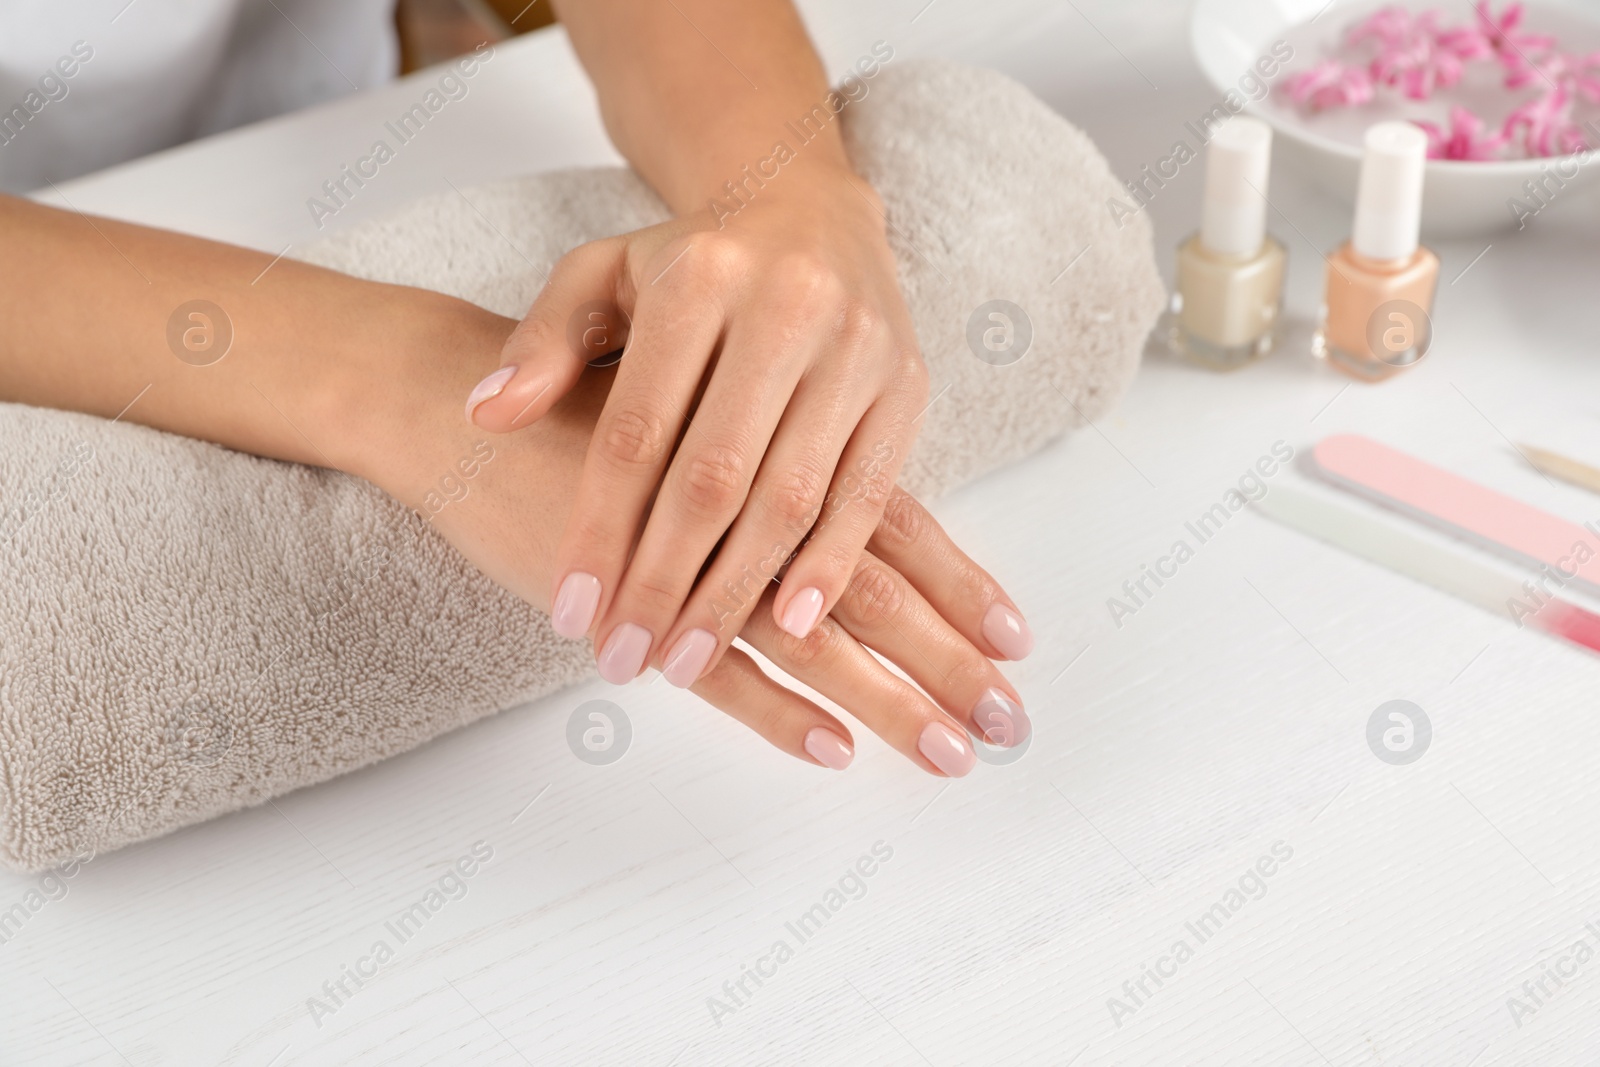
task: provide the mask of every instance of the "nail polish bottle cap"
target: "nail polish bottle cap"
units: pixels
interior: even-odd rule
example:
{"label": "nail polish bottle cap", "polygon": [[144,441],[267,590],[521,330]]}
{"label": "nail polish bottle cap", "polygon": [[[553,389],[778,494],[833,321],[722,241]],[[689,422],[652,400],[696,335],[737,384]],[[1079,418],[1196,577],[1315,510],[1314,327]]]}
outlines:
{"label": "nail polish bottle cap", "polygon": [[1234,116],[1219,127],[1209,143],[1200,235],[1201,245],[1214,253],[1230,256],[1252,256],[1260,251],[1265,235],[1266,197],[1272,140],[1272,129],[1263,121],[1245,116]]}
{"label": "nail polish bottle cap", "polygon": [[1364,135],[1365,152],[1361,167],[1351,245],[1358,254],[1376,260],[1408,259],[1418,248],[1427,138],[1423,130],[1408,122],[1395,121],[1373,124]]}

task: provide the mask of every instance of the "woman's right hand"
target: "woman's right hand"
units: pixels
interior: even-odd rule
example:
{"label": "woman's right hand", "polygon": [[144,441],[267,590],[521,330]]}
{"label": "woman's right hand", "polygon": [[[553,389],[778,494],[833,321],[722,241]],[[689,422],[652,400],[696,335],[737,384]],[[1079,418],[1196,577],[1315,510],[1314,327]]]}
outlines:
{"label": "woman's right hand", "polygon": [[[1019,696],[991,660],[1024,655],[1031,640],[1016,608],[992,578],[960,550],[926,510],[897,489],[833,612],[804,639],[780,630],[769,610],[754,611],[739,636],[780,669],[832,700],[929,773],[954,777],[968,773],[976,761],[971,736],[987,736],[991,744],[1019,745],[1032,730]],[[549,610],[550,571],[613,372],[593,369],[544,419],[516,435],[488,438],[463,421],[444,382],[471,375],[470,363],[495,353],[511,323],[472,309],[472,324],[448,331],[460,351],[410,371],[422,379],[404,391],[406,409],[366,420],[361,432],[367,443],[355,470],[422,514],[488,577],[544,610]],[[842,770],[855,751],[849,728],[824,709],[766,676],[751,656],[735,648],[692,687],[694,692],[793,756]],[[452,474],[463,457],[473,457],[471,481]],[[877,652],[905,672],[915,686],[890,671],[870,653]],[[466,492],[441,494],[445,479]],[[770,601],[778,587],[772,583],[762,599]]]}

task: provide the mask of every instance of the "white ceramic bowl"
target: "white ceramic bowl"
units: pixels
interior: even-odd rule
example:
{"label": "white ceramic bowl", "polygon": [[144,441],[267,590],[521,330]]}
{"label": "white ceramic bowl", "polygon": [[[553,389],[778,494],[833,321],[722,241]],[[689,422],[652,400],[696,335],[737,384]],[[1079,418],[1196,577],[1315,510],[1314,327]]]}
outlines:
{"label": "white ceramic bowl", "polygon": [[[1218,92],[1217,103],[1230,91],[1248,100],[1251,83],[1241,92],[1241,79],[1281,40],[1295,53],[1271,81],[1273,92],[1245,107],[1276,130],[1275,149],[1303,166],[1321,188],[1353,203],[1361,151],[1361,133],[1368,124],[1393,118],[1424,118],[1444,126],[1451,101],[1459,101],[1496,124],[1512,106],[1493,63],[1473,64],[1460,86],[1429,101],[1407,101],[1391,90],[1380,91],[1379,100],[1358,108],[1334,109],[1309,120],[1283,98],[1279,89],[1288,75],[1307,68],[1331,52],[1347,27],[1384,3],[1317,0],[1197,0],[1191,20],[1191,44],[1199,66]],[[1426,167],[1423,229],[1432,238],[1489,234],[1519,224],[1518,213],[1509,202],[1515,198],[1534,208],[1523,184],[1560,164],[1565,175],[1577,171],[1555,195],[1565,199],[1592,185],[1600,171],[1600,151],[1584,157],[1481,162],[1430,160]],[[1591,0],[1537,0],[1527,5],[1526,30],[1556,34],[1564,50],[1582,55],[1600,49],[1600,7]],[[1474,16],[1467,0],[1408,0],[1407,8],[1441,8],[1450,24],[1466,22]]]}

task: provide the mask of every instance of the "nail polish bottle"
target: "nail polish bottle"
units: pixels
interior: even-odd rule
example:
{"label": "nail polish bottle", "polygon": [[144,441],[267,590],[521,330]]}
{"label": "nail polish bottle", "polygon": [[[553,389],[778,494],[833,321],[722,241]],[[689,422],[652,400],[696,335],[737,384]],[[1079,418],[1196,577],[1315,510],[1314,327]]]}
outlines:
{"label": "nail polish bottle", "polygon": [[1369,127],[1365,134],[1352,237],[1329,256],[1322,320],[1313,340],[1313,353],[1354,378],[1371,382],[1385,379],[1421,361],[1431,342],[1431,313],[1440,262],[1434,252],[1418,244],[1427,140],[1423,131],[1409,122],[1382,122]]}
{"label": "nail polish bottle", "polygon": [[1266,195],[1272,138],[1271,128],[1260,120],[1238,115],[1220,126],[1207,147],[1206,175],[1200,230],[1178,246],[1176,287],[1172,298],[1168,340],[1171,351],[1180,357],[1219,370],[1233,369],[1268,354],[1278,341],[1286,253],[1283,246],[1265,233]]}

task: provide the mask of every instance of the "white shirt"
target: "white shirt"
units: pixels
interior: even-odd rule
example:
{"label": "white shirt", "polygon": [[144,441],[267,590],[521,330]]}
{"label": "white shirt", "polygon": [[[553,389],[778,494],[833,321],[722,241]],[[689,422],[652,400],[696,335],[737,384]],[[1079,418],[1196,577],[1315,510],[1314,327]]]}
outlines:
{"label": "white shirt", "polygon": [[390,0],[0,0],[0,189],[20,193],[200,137],[387,82],[397,74],[398,48]]}

